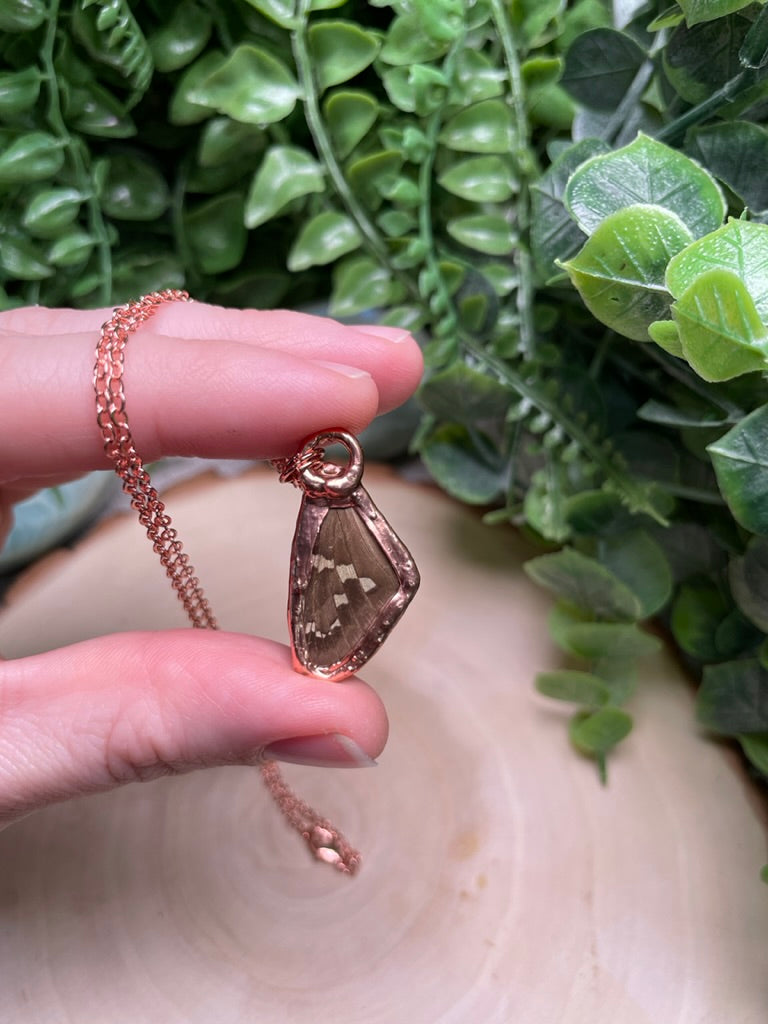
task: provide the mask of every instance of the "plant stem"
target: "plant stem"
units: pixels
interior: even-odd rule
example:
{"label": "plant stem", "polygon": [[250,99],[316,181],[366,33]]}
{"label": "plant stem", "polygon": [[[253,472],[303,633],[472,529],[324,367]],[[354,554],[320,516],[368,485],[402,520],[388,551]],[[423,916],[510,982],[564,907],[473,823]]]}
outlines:
{"label": "plant stem", "polygon": [[715,114],[724,106],[733,100],[742,92],[754,84],[754,75],[745,69],[738,73],[723,86],[706,99],[689,110],[664,127],[656,137],[660,142],[673,143],[681,137],[687,129],[706,120]]}
{"label": "plant stem", "polygon": [[350,188],[337,159],[319,109],[319,100],[306,38],[306,28],[311,0],[299,0],[296,18],[296,28],[291,31],[292,47],[300,84],[302,88],[306,120],[318,153],[322,159],[336,193],[360,232],[365,246],[374,258],[396,278],[412,296],[418,298],[418,291],[411,277],[391,265],[389,250],[383,238]]}
{"label": "plant stem", "polygon": [[111,248],[96,191],[95,184],[86,166],[82,153],[82,143],[72,137],[67,128],[62,114],[57,75],[54,65],[53,57],[58,21],[59,0],[50,0],[46,30],[40,53],[48,95],[48,123],[55,134],[63,141],[72,162],[78,189],[86,199],[89,227],[95,241],[99,267],[99,301],[103,304],[109,304],[112,290],[112,269]]}
{"label": "plant stem", "polygon": [[518,143],[517,153],[520,173],[520,186],[516,207],[517,222],[519,229],[520,245],[516,253],[516,260],[519,276],[519,284],[516,291],[519,326],[520,350],[523,355],[532,356],[536,347],[536,334],[533,322],[534,283],[529,248],[529,235],[531,219],[529,180],[535,173],[535,161],[530,142],[530,133],[520,61],[510,23],[502,0],[490,0],[492,18],[501,43],[509,78],[508,101],[513,112]]}

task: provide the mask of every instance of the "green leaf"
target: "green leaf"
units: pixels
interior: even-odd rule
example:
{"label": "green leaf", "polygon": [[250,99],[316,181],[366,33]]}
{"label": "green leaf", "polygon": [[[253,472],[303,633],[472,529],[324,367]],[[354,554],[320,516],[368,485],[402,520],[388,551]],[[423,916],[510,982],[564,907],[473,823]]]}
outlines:
{"label": "green leaf", "polygon": [[499,67],[485,54],[468,46],[460,48],[456,55],[451,87],[448,98],[450,103],[463,107],[487,99],[503,95],[507,72]]}
{"label": "green leaf", "polygon": [[655,321],[668,319],[671,298],[664,285],[666,269],[670,259],[691,241],[691,235],[683,222],[673,213],[659,206],[637,205],[621,209],[606,217],[574,258],[562,264],[590,311],[603,323],[629,338],[642,341],[648,341],[648,327]]}
{"label": "green leaf", "polygon": [[658,543],[645,530],[637,529],[622,534],[603,536],[598,542],[598,554],[600,561],[630,588],[641,604],[641,618],[649,618],[661,610],[667,603],[672,593],[672,575],[667,559]]}
{"label": "green leaf", "polygon": [[380,54],[381,61],[391,65],[409,65],[434,61],[445,55],[450,45],[450,39],[439,39],[426,33],[421,19],[415,12],[396,16],[389,25]]}
{"label": "green leaf", "polygon": [[622,621],[633,621],[643,617],[641,602],[631,589],[610,570],[598,561],[571,548],[565,548],[558,552],[539,556],[524,563],[524,570],[534,581],[551,590],[575,606],[588,609],[598,618]]}
{"label": "green leaf", "polygon": [[426,117],[441,107],[444,103],[447,86],[447,80],[439,69],[426,65],[417,64],[408,66],[389,68],[381,77],[390,101],[399,109],[408,113],[415,113],[420,117]]}
{"label": "green leaf", "polygon": [[170,194],[166,181],[156,166],[137,151],[105,159],[100,163],[97,175],[101,183],[99,189],[102,208],[107,215],[115,219],[146,222],[155,220],[164,213],[170,202]]}
{"label": "green leaf", "polygon": [[489,99],[460,110],[449,118],[439,136],[439,141],[448,148],[457,151],[478,153],[507,154],[514,149],[515,137],[512,111],[506,103],[498,99]]}
{"label": "green leaf", "polygon": [[[764,733],[748,734],[742,734],[737,737],[744,753],[753,766],[759,770],[762,774],[768,776],[768,732]],[[768,874],[764,880],[768,881]]]}
{"label": "green leaf", "polygon": [[244,0],[251,6],[279,26],[286,29],[296,28],[295,5],[295,0]]}
{"label": "green leaf", "polygon": [[35,194],[29,201],[22,218],[22,224],[31,235],[41,238],[55,238],[77,218],[84,197],[77,189],[66,187],[48,188]]}
{"label": "green leaf", "polygon": [[748,15],[737,12],[725,19],[691,25],[680,25],[672,34],[663,51],[663,60],[665,75],[679,96],[688,103],[697,104],[705,102],[717,91],[738,85],[742,89],[765,80],[765,70],[749,71],[741,63],[740,52],[753,23]]}
{"label": "green leaf", "polygon": [[191,98],[202,83],[206,81],[210,74],[221,66],[225,59],[220,51],[214,49],[207,51],[193,63],[187,67],[180,78],[172,95],[169,107],[168,118],[172,125],[186,125],[195,124],[210,117],[212,112],[208,104],[195,102]]}
{"label": "green leaf", "polygon": [[350,21],[329,21],[317,21],[309,26],[308,41],[313,64],[313,72],[321,91],[346,81],[358,74],[372,63],[380,47],[379,38]]}
{"label": "green leaf", "polygon": [[740,278],[751,298],[762,322],[768,322],[768,225],[753,223],[747,221],[731,219],[728,223],[690,245],[670,261],[666,276],[667,289],[676,297],[680,297],[700,275],[713,269],[728,270]]}
{"label": "green leaf", "polygon": [[707,381],[724,381],[748,372],[768,368],[768,332],[762,323],[747,288],[737,276],[729,271],[715,269],[704,273],[696,279],[671,308],[678,331],[683,355],[699,376]]}
{"label": "green leaf", "polygon": [[707,450],[711,457],[720,490],[737,522],[753,533],[768,534],[768,503],[765,498],[768,488],[768,405],[763,405],[750,413],[719,439],[708,446]]}
{"label": "green leaf", "polygon": [[683,349],[677,324],[672,320],[662,320],[651,323],[648,327],[648,335],[657,345],[669,354],[680,358],[684,357]]}
{"label": "green leaf", "polygon": [[576,670],[561,669],[561,670],[538,673],[535,678],[535,686],[539,693],[553,699],[595,707],[608,703],[610,699],[610,690],[600,678],[588,672]]}
{"label": "green leaf", "polygon": [[403,155],[399,150],[387,149],[377,150],[355,160],[347,167],[346,175],[349,186],[369,209],[378,209],[390,186],[395,182],[403,163]]}
{"label": "green leaf", "polygon": [[576,622],[561,631],[562,642],[569,653],[588,659],[593,659],[610,657],[627,659],[647,656],[659,652],[661,645],[659,639],[641,630],[634,624],[602,622]]}
{"label": "green leaf", "polygon": [[518,239],[504,215],[487,213],[459,217],[449,220],[446,226],[447,233],[459,243],[474,250],[490,255],[499,256],[512,254]]}
{"label": "green leaf", "polygon": [[50,265],[65,268],[84,264],[90,255],[94,245],[94,239],[89,233],[82,229],[75,229],[56,239],[49,249],[47,255],[47,260]]}
{"label": "green leaf", "polygon": [[733,557],[729,565],[729,581],[732,593],[738,607],[748,620],[764,632],[768,634],[768,539],[758,536],[751,538],[742,557]]}
{"label": "green leaf", "polygon": [[755,658],[704,666],[702,682],[697,695],[697,717],[700,723],[710,730],[728,735],[759,733],[768,732],[768,673]]}
{"label": "green leaf", "polygon": [[347,215],[334,211],[328,211],[315,215],[303,228],[288,254],[288,269],[294,272],[304,270],[311,266],[328,264],[358,248],[361,242],[361,236],[354,222]]}
{"label": "green leaf", "polygon": [[689,153],[700,161],[710,172],[727,186],[753,213],[768,210],[768,180],[762,169],[768,165],[768,130],[760,125],[745,121],[726,121],[702,127],[689,134],[686,147]]}
{"label": "green leaf", "polygon": [[148,41],[155,67],[163,73],[176,71],[190,63],[203,51],[210,36],[212,27],[212,18],[210,12],[194,0],[183,0],[171,6],[169,19],[151,34]]}
{"label": "green leaf", "polygon": [[419,401],[426,411],[438,418],[468,425],[504,417],[510,401],[510,392],[497,380],[459,360],[445,369],[434,374],[423,383],[418,394]]}
{"label": "green leaf", "polygon": [[0,31],[14,32],[25,32],[30,31],[40,26],[47,16],[48,10],[45,0],[3,0],[0,10]]}
{"label": "green leaf", "polygon": [[639,204],[649,204],[662,207],[680,218],[695,238],[712,231],[721,225],[726,211],[725,200],[719,187],[709,173],[685,155],[640,133],[636,140],[615,152],[595,156],[583,163],[573,174],[566,189],[566,204],[583,231],[590,235],[612,212]]}
{"label": "green leaf", "polygon": [[230,53],[223,63],[187,91],[189,102],[213,109],[243,123],[265,125],[282,120],[292,112],[300,92],[298,84],[285,64],[265,50],[251,44],[241,44]]}
{"label": "green leaf", "polygon": [[201,271],[206,274],[216,275],[238,266],[244,254],[247,240],[247,232],[243,220],[243,197],[238,191],[218,195],[196,206],[185,215],[184,222],[188,241]]}
{"label": "green leaf", "polygon": [[614,111],[622,100],[646,58],[645,53],[632,37],[609,28],[597,28],[577,36],[567,51],[561,84],[578,102],[597,110]]}
{"label": "green leaf", "polygon": [[704,22],[711,21],[741,10],[749,6],[752,0],[678,0],[689,26]]}
{"label": "green leaf", "polygon": [[684,652],[701,661],[715,661],[723,656],[716,642],[717,629],[727,616],[730,606],[722,592],[711,583],[687,583],[680,587],[672,606],[670,624],[675,641]]}
{"label": "green leaf", "polygon": [[420,454],[428,470],[438,484],[452,496],[471,505],[487,505],[501,497],[507,489],[507,471],[502,459],[495,453],[481,451],[467,429],[458,424],[445,424],[432,432],[419,446]]}
{"label": "green leaf", "polygon": [[605,707],[593,712],[579,712],[572,718],[569,729],[569,736],[572,743],[579,752],[597,758],[601,779],[605,783],[605,757],[613,748],[631,732],[633,723],[630,715],[616,707]]}
{"label": "green leaf", "polygon": [[136,134],[136,128],[123,103],[96,82],[91,81],[84,86],[74,86],[70,88],[64,114],[69,126],[84,134],[105,138],[127,138]]}
{"label": "green leaf", "polygon": [[247,166],[253,158],[263,153],[266,143],[266,134],[262,129],[253,125],[240,123],[227,117],[213,117],[205,123],[200,134],[197,155],[197,160],[201,168],[213,168],[237,162],[238,166]]}
{"label": "green leaf", "polygon": [[17,184],[53,178],[64,164],[64,140],[46,132],[30,131],[18,137],[0,152],[0,184]]}
{"label": "green leaf", "polygon": [[515,194],[518,184],[509,162],[496,154],[465,159],[451,165],[439,175],[438,181],[441,186],[454,195],[475,202],[502,202],[510,198]]}
{"label": "green leaf", "polygon": [[0,234],[0,267],[10,278],[25,281],[39,281],[51,276],[52,270],[43,260],[41,255],[36,247],[26,239],[22,237],[15,237],[9,234]]}
{"label": "green leaf", "polygon": [[336,153],[342,159],[349,155],[358,144],[367,134],[376,121],[379,111],[379,104],[372,94],[359,90],[344,90],[331,93],[324,102],[324,117]]}
{"label": "green leaf", "polygon": [[347,318],[365,311],[386,306],[390,299],[392,288],[392,281],[389,271],[371,258],[366,256],[348,258],[335,266],[333,277],[333,290],[330,305],[330,315],[339,318]]}
{"label": "green leaf", "polygon": [[40,93],[41,74],[37,67],[31,66],[19,71],[0,71],[0,116],[5,119],[10,115],[19,113],[34,107]]}
{"label": "green leaf", "polygon": [[245,225],[252,229],[272,219],[293,201],[311,193],[324,192],[325,181],[322,167],[312,155],[305,150],[295,146],[275,145],[268,150],[260,167],[252,180],[245,206]]}

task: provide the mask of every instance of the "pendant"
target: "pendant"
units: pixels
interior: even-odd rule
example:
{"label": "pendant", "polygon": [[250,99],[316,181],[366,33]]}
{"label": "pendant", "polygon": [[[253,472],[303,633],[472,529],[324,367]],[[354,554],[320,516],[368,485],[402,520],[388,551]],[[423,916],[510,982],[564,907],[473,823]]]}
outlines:
{"label": "pendant", "polygon": [[[310,675],[336,681],[355,673],[381,646],[417,591],[420,578],[414,560],[361,484],[363,456],[358,440],[344,431],[329,431],[313,436],[292,460],[290,478],[304,491],[292,546],[288,613],[294,669]],[[338,443],[345,448],[349,459],[345,467],[324,460],[325,447]]]}

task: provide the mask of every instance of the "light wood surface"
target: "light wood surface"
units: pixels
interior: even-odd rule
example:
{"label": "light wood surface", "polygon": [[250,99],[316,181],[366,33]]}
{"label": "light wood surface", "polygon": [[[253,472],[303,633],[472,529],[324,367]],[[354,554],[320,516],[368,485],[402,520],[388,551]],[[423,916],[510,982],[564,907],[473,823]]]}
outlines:
{"label": "light wood surface", "polygon": [[[529,553],[513,532],[481,526],[477,515],[427,488],[369,472],[368,489],[412,549],[423,574],[422,592],[364,676],[383,694],[391,716],[391,739],[378,768],[358,772],[286,767],[290,782],[337,821],[364,853],[363,870],[353,881],[315,865],[272,809],[254,768],[223,768],[145,784],[47,809],[0,833],[0,1021],[24,1024],[304,1024],[327,1020],[347,1024],[764,1024],[768,1010],[768,892],[757,877],[766,857],[766,833],[759,806],[733,755],[700,735],[693,721],[691,688],[666,654],[649,662],[633,706],[638,728],[611,763],[609,786],[601,788],[593,766],[567,747],[563,713],[531,690],[534,673],[558,663],[543,624],[549,603],[519,568]],[[12,658],[113,630],[184,625],[184,618],[136,521],[120,516],[101,526],[72,552],[55,554],[25,575],[0,616],[0,651]],[[284,639],[287,559],[299,494],[264,471],[229,480],[204,479],[177,489],[168,506],[223,627]]]}

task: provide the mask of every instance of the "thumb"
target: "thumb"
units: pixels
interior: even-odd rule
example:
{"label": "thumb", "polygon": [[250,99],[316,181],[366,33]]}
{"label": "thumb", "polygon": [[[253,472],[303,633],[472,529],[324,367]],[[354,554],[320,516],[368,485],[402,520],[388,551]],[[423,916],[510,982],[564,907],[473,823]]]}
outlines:
{"label": "thumb", "polygon": [[266,640],[224,632],[181,630],[158,633],[131,633],[108,636],[31,657],[0,663],[0,826],[48,804],[72,797],[206,766],[237,763],[254,764],[266,758],[338,767],[371,765],[387,739],[387,717],[378,696],[360,680],[329,683],[294,673],[287,648]]}

